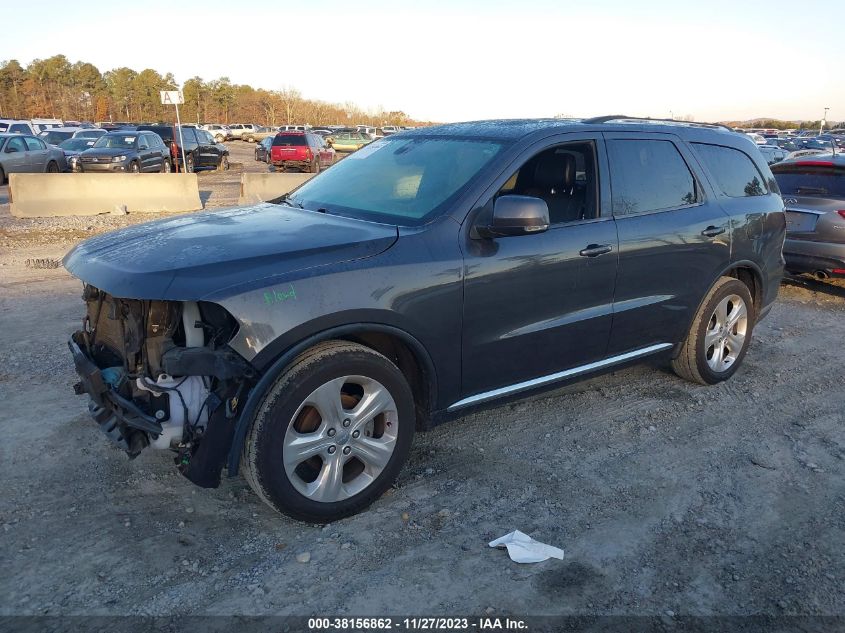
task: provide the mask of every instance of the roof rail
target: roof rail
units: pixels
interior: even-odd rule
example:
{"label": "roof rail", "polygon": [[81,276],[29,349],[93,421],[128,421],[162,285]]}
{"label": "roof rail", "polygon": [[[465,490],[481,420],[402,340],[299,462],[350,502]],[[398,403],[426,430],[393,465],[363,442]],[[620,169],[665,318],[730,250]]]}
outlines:
{"label": "roof rail", "polygon": [[589,124],[599,124],[614,121],[623,121],[628,120],[633,121],[656,122],[663,122],[684,125],[690,125],[714,128],[722,128],[734,133],[733,129],[725,125],[717,123],[708,123],[689,121],[684,121],[673,119],[642,117],[634,117],[622,115],[607,115],[582,120],[582,123]]}

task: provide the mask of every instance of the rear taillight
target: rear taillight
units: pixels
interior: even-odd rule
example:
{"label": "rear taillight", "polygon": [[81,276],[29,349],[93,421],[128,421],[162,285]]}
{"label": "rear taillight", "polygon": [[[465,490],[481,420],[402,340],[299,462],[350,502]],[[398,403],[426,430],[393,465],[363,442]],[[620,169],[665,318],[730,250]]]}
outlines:
{"label": "rear taillight", "polygon": [[311,160],[312,156],[310,148],[306,148],[305,151],[305,159],[307,160]]}
{"label": "rear taillight", "polygon": [[838,210],[837,213],[843,218],[845,218],[845,210]]}

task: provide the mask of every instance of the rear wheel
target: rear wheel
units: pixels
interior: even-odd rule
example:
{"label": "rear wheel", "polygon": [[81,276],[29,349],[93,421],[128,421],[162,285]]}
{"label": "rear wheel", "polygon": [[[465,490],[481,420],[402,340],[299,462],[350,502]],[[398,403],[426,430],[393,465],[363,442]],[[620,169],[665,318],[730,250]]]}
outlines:
{"label": "rear wheel", "polygon": [[308,171],[315,174],[319,173],[321,169],[319,158],[315,158],[313,162],[309,167]]}
{"label": "rear wheel", "polygon": [[185,172],[189,173],[193,173],[195,165],[194,164],[194,158],[192,154],[189,154],[186,158]]}
{"label": "rear wheel", "polygon": [[737,371],[746,353],[751,340],[755,316],[753,301],[749,289],[742,281],[729,277],[722,277],[712,287],[695,318],[678,356],[672,362],[673,370],[681,377],[700,384],[711,385],[728,379]]}
{"label": "rear wheel", "polygon": [[47,173],[58,173],[59,171],[58,164],[54,161],[50,161],[48,164],[46,169]]}
{"label": "rear wheel", "polygon": [[165,158],[162,162],[160,170],[160,173],[170,173],[172,170],[170,160]]}
{"label": "rear wheel", "polygon": [[273,508],[296,519],[315,522],[330,522],[360,511],[380,496],[393,482],[408,456],[415,428],[415,410],[411,390],[399,369],[383,355],[363,346],[343,341],[330,341],[315,346],[298,357],[265,395],[245,442],[243,460],[245,477],[258,496]]}

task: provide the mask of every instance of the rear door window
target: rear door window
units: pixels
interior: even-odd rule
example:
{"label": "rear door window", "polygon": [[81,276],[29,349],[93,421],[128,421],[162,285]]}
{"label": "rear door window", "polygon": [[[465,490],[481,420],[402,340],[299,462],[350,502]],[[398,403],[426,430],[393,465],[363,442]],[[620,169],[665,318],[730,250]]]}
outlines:
{"label": "rear door window", "polygon": [[29,151],[38,151],[46,149],[46,145],[40,140],[34,137],[24,137],[25,142]]}
{"label": "rear door window", "polygon": [[645,213],[692,205],[698,201],[696,182],[678,149],[671,141],[636,139],[611,139],[606,142],[610,162],[613,214],[617,216]]}
{"label": "rear door window", "polygon": [[739,150],[723,146],[699,143],[691,143],[714,178],[716,187],[729,197],[735,197],[760,196],[768,193],[764,178],[749,156]]}

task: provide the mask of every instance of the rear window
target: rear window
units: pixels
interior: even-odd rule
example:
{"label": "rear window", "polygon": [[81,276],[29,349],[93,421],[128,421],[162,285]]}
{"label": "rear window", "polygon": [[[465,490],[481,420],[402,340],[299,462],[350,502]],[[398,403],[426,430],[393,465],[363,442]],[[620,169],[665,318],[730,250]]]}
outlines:
{"label": "rear window", "polygon": [[7,123],[0,122],[0,133],[6,132],[9,126]]}
{"label": "rear window", "polygon": [[274,137],[273,146],[307,146],[306,136],[303,134],[279,134]]}
{"label": "rear window", "polygon": [[709,144],[693,143],[693,146],[714,178],[716,187],[729,197],[735,197],[760,196],[768,193],[763,176],[748,155],[737,149]]}
{"label": "rear window", "polygon": [[845,198],[845,165],[833,165],[830,161],[801,161],[793,163],[782,163],[771,167],[782,194],[787,195],[813,195],[827,197]]}
{"label": "rear window", "polygon": [[48,130],[50,131],[45,131],[39,134],[39,137],[47,143],[54,145],[57,145],[63,141],[72,137],[74,132],[70,131],[56,131]]}
{"label": "rear window", "polygon": [[613,208],[613,215],[630,215],[680,207],[696,203],[697,197],[695,181],[681,154],[672,142],[659,140],[617,140],[607,141],[610,162]]}

